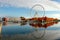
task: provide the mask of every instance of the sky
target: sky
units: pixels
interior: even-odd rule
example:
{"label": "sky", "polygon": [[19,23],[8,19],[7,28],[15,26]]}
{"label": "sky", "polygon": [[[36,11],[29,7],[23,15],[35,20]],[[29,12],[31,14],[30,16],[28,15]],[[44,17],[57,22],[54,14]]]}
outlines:
{"label": "sky", "polygon": [[[56,18],[60,19],[60,0],[0,0],[0,17],[8,16],[17,17],[21,17],[21,16],[29,18],[29,17],[34,16],[35,12],[34,10],[34,12],[30,10],[33,10],[32,7],[37,4],[42,5],[44,7],[45,11],[45,16]],[[44,9],[42,13],[41,10],[43,9],[38,10],[41,12],[38,12],[38,15],[41,16],[44,14]],[[41,8],[40,5],[39,7]],[[37,11],[37,8],[36,9]],[[39,8],[38,7],[38,9],[39,9]]]}

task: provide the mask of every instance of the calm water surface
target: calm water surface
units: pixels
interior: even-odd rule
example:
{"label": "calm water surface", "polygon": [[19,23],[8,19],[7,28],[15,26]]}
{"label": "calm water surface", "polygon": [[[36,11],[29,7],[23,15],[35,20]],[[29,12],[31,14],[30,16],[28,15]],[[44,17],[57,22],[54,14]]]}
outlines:
{"label": "calm water surface", "polygon": [[[1,34],[4,35],[9,35],[22,34],[27,34],[32,32],[36,29],[34,27],[27,25],[22,26],[18,25],[12,25],[8,26],[4,26],[0,27],[3,28],[1,30]],[[58,23],[47,27],[46,30],[60,30],[60,22]],[[37,28],[40,30],[42,28]],[[43,29],[44,29],[44,28],[43,27]]]}

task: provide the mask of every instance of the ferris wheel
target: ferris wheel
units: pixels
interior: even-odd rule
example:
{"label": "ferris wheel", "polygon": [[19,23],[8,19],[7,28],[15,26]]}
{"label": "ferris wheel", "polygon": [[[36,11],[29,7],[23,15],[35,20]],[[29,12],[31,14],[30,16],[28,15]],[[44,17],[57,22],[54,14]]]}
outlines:
{"label": "ferris wheel", "polygon": [[[45,17],[45,10],[44,7],[41,5],[40,4],[36,4],[32,6],[32,8],[31,8],[32,10],[30,11],[30,16],[34,18],[38,18],[38,17]],[[43,30],[40,30],[37,28],[35,30],[32,34],[33,37],[37,39],[41,39],[45,35],[45,28],[43,28]],[[42,26],[45,23],[43,22],[44,20],[42,20]],[[36,32],[37,34],[35,34]],[[42,29],[42,28],[39,28]],[[40,12],[41,12],[41,13]],[[42,12],[43,12],[43,13]],[[34,13],[34,14],[33,13]],[[38,35],[39,34],[39,35]]]}
{"label": "ferris wheel", "polygon": [[[31,11],[30,11],[30,15],[31,17],[40,17],[40,15],[41,15],[41,17],[44,17],[45,16],[45,8],[41,4],[36,4],[32,6]],[[32,13],[34,11],[34,14]],[[39,12],[39,11],[41,11]],[[40,13],[41,12],[41,13]],[[33,14],[33,15],[32,14]],[[42,15],[41,14],[42,14]]]}

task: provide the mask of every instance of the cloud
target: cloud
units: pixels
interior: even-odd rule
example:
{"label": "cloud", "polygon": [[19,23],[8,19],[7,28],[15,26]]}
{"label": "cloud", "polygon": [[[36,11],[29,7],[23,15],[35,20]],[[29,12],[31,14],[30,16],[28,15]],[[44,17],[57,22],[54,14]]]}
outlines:
{"label": "cloud", "polygon": [[46,15],[47,17],[56,18],[60,19],[60,13],[54,13],[52,14],[48,14]]}
{"label": "cloud", "polygon": [[60,9],[60,4],[56,2],[48,0],[0,0],[0,7],[18,7],[16,8],[21,7],[31,8],[33,5],[37,4],[41,4],[45,9],[45,10],[49,11],[54,10],[52,11],[56,10],[59,11]]}

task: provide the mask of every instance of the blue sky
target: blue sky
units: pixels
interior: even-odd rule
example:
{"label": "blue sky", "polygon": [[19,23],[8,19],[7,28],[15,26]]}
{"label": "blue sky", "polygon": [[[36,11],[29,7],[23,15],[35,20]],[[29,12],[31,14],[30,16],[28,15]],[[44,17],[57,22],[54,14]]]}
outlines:
{"label": "blue sky", "polygon": [[22,8],[10,7],[6,8],[8,7],[2,7],[1,9],[0,7],[0,12],[1,16],[11,16],[18,17],[23,16],[27,16],[27,13],[29,13],[29,9],[27,8]]}
{"label": "blue sky", "polygon": [[51,0],[59,3],[60,3],[60,0]]}
{"label": "blue sky", "polygon": [[[0,6],[2,5],[2,7],[0,7],[0,17],[3,17],[3,16],[13,16],[13,17],[20,17],[20,16],[24,16],[24,17],[32,17],[30,16],[30,11],[31,11],[31,9],[30,6],[28,5],[29,3],[28,4],[26,3],[26,4],[23,4],[24,2],[23,3],[20,3],[21,5],[19,7],[19,4],[17,3],[16,4],[18,4],[18,5],[14,5],[14,3],[10,4],[10,1],[7,3],[6,1],[3,2],[3,1],[2,2],[0,1],[1,4],[0,4]],[[60,9],[57,8],[57,7],[53,6],[48,3],[47,6],[45,7],[46,10],[45,10],[46,12],[45,12],[45,16],[48,16],[48,17],[59,18],[60,19]],[[60,2],[59,0],[52,0],[57,2]],[[31,13],[33,17],[34,16],[34,13],[33,12]],[[39,15],[44,13],[41,13]],[[16,0],[17,2],[18,0]],[[22,2],[22,0],[20,2]],[[46,4],[45,2],[44,4]],[[13,5],[12,7],[11,5]],[[30,3],[32,5],[32,4]],[[26,1],[27,1],[27,0]],[[29,2],[29,1],[28,1]],[[50,2],[50,1],[49,1]],[[32,3],[33,3],[33,2]],[[43,2],[42,2],[43,3]],[[48,4],[49,4],[49,5]],[[7,6],[6,5],[7,5]],[[10,6],[9,6],[10,5]],[[22,5],[22,6],[21,6]],[[44,5],[43,5],[44,6]],[[56,5],[57,6],[57,5]],[[32,6],[31,6],[32,7]],[[50,8],[51,7],[51,8]],[[56,9],[56,10],[55,9]]]}

